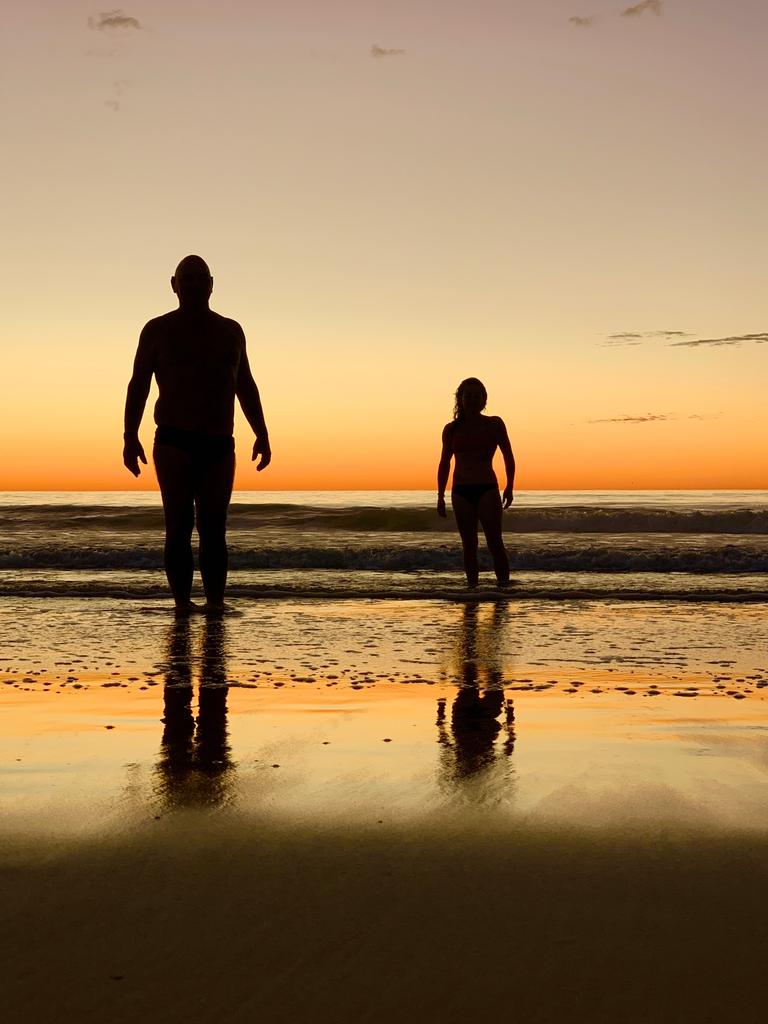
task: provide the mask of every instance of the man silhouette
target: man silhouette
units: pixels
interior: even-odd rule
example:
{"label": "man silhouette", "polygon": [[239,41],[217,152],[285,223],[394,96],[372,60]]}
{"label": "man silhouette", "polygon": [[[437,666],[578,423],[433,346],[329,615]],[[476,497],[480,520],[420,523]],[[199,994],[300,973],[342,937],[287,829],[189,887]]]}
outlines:
{"label": "man silhouette", "polygon": [[153,374],[160,390],[154,413],[156,425],[153,458],[162,495],[165,523],[164,565],[178,613],[187,614],[197,607],[190,601],[194,566],[191,537],[196,522],[199,538],[199,564],[208,610],[222,610],[227,573],[226,520],[233,485],[235,464],[233,430],[235,396],[256,436],[251,460],[261,456],[256,468],[259,472],[271,462],[271,450],[259,394],[249,366],[243,329],[236,321],[223,317],[208,307],[214,281],[203,258],[192,255],[181,260],[170,283],[179,301],[179,308],[149,321],[142,330],[126,397],[123,463],[134,476],[140,475],[139,461],[148,464],[138,434]]}

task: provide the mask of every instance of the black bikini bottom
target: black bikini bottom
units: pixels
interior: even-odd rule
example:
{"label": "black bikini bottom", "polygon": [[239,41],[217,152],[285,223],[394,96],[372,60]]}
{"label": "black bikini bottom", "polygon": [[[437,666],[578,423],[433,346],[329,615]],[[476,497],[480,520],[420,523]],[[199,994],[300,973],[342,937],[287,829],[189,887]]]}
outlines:
{"label": "black bikini bottom", "polygon": [[458,496],[468,501],[476,507],[478,506],[481,498],[488,492],[494,490],[498,490],[498,485],[495,483],[485,483],[481,484],[454,484],[452,488],[452,496]]}
{"label": "black bikini bottom", "polygon": [[195,459],[211,460],[226,457],[234,452],[234,438],[230,435],[213,435],[189,431],[174,427],[159,425],[156,430],[155,437],[155,444],[166,445],[182,450]]}

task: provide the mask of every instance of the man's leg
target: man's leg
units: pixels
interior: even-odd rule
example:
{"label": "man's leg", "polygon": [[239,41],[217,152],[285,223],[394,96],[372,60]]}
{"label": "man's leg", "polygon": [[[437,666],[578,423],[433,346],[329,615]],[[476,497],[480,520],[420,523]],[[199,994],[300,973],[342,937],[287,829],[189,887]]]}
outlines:
{"label": "man's leg", "polygon": [[234,481],[235,457],[233,452],[200,461],[196,468],[195,481],[195,501],[197,513],[197,523],[200,545],[200,569],[208,607],[222,607],[227,576],[228,555],[226,541],[226,519]]}
{"label": "man's leg", "polygon": [[194,523],[194,496],[191,460],[187,453],[170,445],[161,444],[154,447],[153,454],[157,476],[162,496],[165,520],[165,538],[164,561],[167,578],[177,607],[181,611],[191,608],[191,592],[194,567],[191,542],[191,536]]}

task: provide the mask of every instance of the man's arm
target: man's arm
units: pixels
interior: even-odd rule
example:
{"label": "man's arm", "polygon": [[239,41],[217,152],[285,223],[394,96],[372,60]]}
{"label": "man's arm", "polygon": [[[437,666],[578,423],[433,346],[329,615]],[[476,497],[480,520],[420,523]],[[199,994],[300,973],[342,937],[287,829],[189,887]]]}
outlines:
{"label": "man's arm", "polygon": [[450,471],[450,465],[452,454],[452,447],[451,440],[453,424],[447,424],[443,430],[442,439],[442,449],[437,474],[437,483],[438,491],[437,508],[438,514],[442,517],[447,517],[445,502],[445,492]]}
{"label": "man's arm", "polygon": [[271,449],[259,392],[250,369],[243,335],[243,347],[240,360],[236,385],[236,394],[244,414],[255,435],[255,441],[252,453],[252,461],[260,456],[256,469],[260,471],[267,467],[271,460]]}
{"label": "man's arm", "polygon": [[498,442],[504,461],[507,480],[503,495],[503,507],[507,508],[512,504],[514,483],[516,467],[515,461],[505,424],[501,418],[497,418],[498,428]]}
{"label": "man's arm", "polygon": [[138,431],[145,407],[155,366],[155,354],[154,331],[150,321],[142,330],[134,362],[133,372],[127,391],[124,419],[124,438],[123,461],[127,469],[135,476],[140,476],[139,460],[147,465],[147,460],[142,446],[138,438]]}

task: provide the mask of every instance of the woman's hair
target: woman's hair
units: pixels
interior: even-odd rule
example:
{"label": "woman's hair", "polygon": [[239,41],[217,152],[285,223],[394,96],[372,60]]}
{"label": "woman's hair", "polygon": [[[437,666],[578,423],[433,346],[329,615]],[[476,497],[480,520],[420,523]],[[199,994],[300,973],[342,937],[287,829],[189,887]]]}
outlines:
{"label": "woman's hair", "polygon": [[460,420],[464,418],[464,412],[462,404],[462,397],[467,387],[472,386],[478,386],[481,390],[483,398],[481,409],[484,409],[487,402],[487,392],[485,387],[479,379],[472,377],[463,380],[459,385],[455,393],[454,420]]}

